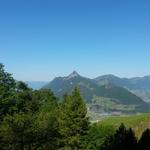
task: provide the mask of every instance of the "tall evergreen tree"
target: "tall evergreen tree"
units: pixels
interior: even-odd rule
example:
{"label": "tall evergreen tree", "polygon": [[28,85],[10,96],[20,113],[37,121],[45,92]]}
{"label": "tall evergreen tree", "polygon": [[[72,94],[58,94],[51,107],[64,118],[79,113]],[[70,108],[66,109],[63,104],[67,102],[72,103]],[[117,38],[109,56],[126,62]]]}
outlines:
{"label": "tall evergreen tree", "polygon": [[81,148],[81,145],[80,140],[82,136],[86,134],[87,131],[89,126],[89,122],[87,116],[86,117],[87,111],[86,106],[82,98],[78,89],[76,88],[75,88],[70,96],[66,95],[65,94],[63,102],[60,109],[60,121],[59,119],[60,127],[60,133],[62,137],[62,140],[60,144],[61,149],[68,150],[77,150]]}
{"label": "tall evergreen tree", "polygon": [[150,150],[150,129],[148,129],[144,131],[141,137],[141,138],[138,143],[138,147],[139,149],[137,150]]}
{"label": "tall evergreen tree", "polygon": [[126,150],[128,149],[137,150],[137,142],[134,132],[133,133],[132,129],[126,129],[124,125],[122,123],[118,130],[116,130],[116,132],[114,136],[109,136],[106,140],[102,145],[101,150]]}
{"label": "tall evergreen tree", "polygon": [[136,149],[136,147],[137,141],[134,133],[130,127],[130,129],[126,129],[126,128],[122,123],[121,125],[118,130],[117,130],[115,135],[114,138],[114,149],[117,150],[121,150],[119,149],[124,150],[131,148],[132,149]]}

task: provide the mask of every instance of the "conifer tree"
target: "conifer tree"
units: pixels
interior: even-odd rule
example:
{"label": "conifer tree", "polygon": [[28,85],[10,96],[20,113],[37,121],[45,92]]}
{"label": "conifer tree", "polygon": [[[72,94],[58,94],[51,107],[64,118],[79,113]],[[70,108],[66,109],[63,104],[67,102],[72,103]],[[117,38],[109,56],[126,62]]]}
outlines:
{"label": "conifer tree", "polygon": [[137,141],[134,133],[130,127],[130,129],[126,129],[126,128],[122,123],[118,130],[116,130],[116,132],[114,136],[113,137],[111,136],[110,138],[110,135],[102,145],[101,150],[126,150],[128,149],[137,150]]}
{"label": "conifer tree", "polygon": [[144,131],[141,138],[138,143],[138,146],[139,150],[150,150],[150,129],[148,129]]}
{"label": "conifer tree", "polygon": [[89,122],[87,116],[86,117],[87,111],[86,106],[82,98],[78,89],[76,88],[75,88],[70,96],[66,95],[65,94],[63,102],[60,109],[60,133],[62,137],[62,139],[60,145],[61,149],[70,150],[77,150],[81,148],[80,140],[82,136],[86,134],[87,131],[89,126]]}

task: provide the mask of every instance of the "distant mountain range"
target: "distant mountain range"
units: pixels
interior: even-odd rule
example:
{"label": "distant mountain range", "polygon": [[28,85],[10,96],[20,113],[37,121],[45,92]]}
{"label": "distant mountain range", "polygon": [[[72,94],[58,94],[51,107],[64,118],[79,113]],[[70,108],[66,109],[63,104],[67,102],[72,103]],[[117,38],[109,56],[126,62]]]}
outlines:
{"label": "distant mountain range", "polygon": [[[145,101],[150,102],[150,76],[141,77],[127,78],[122,78],[109,74],[111,75],[106,75],[100,76],[94,79],[90,79],[86,78],[87,80],[91,82],[91,80],[93,85],[93,81],[97,84],[101,86],[104,85],[108,85],[106,84],[111,83],[117,86],[125,88]],[[53,80],[53,81],[49,82],[37,81],[28,81],[26,82],[28,85],[34,89],[39,89],[46,86],[47,87],[53,85],[55,80],[56,81],[63,79],[60,77],[58,77]],[[58,95],[61,95],[65,89],[62,90],[62,92],[60,88],[59,89],[60,91],[58,92],[56,92],[58,90],[56,85],[52,86],[53,89],[54,87],[55,92],[58,93]],[[80,76],[77,72],[74,71],[69,77],[77,76],[81,77],[85,79],[85,77]],[[63,77],[66,78],[67,80],[67,77]],[[64,86],[63,88],[65,88]]]}
{"label": "distant mountain range", "polygon": [[[150,98],[150,76],[131,78],[122,78],[112,75],[105,75],[92,79],[79,75],[75,70],[71,74],[65,77],[56,77],[55,79],[48,83],[49,82],[26,82],[30,85],[29,86],[35,89],[39,89],[42,88],[46,89],[50,89],[54,92],[56,96],[60,97],[66,93],[70,93],[73,89],[75,87],[79,87],[81,94],[84,98],[91,109],[95,108],[94,109],[94,111],[100,111],[100,110],[109,112],[110,111],[121,111],[125,112],[144,111],[150,111],[150,108],[148,103],[144,102],[145,101],[149,102]],[[92,108],[91,106],[92,103]]]}
{"label": "distant mountain range", "polygon": [[[149,109],[149,108],[145,102],[140,97],[135,94],[134,93],[135,89],[136,91],[138,86],[140,91],[144,86],[144,79],[138,78],[126,79],[128,78],[120,78],[113,75],[108,75],[97,77],[99,78],[91,79],[87,78],[80,75],[75,71],[69,75],[65,77],[57,77],[53,80],[44,86],[42,87],[45,89],[51,89],[55,94],[56,95],[60,97],[65,93],[69,93],[74,89],[72,88],[77,87],[81,90],[81,95],[83,96],[87,103],[91,103],[95,105],[97,107],[99,107],[103,109],[119,111],[120,110],[126,111],[127,110],[136,111],[134,110],[144,111]],[[147,77],[143,77],[147,79],[149,78]],[[148,84],[145,85],[148,87]]]}

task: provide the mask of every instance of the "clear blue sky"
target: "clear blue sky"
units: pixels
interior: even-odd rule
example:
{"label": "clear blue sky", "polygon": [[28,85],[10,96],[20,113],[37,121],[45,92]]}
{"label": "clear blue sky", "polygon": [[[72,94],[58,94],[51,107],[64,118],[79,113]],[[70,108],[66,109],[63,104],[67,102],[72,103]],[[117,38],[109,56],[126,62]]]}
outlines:
{"label": "clear blue sky", "polygon": [[122,77],[126,77],[150,75],[150,0],[0,0],[0,61],[6,66],[6,70],[12,73],[15,78],[19,80],[38,80],[43,81],[50,80],[56,76],[61,76],[66,75],[76,69],[81,74],[92,78],[104,74],[114,74]]}

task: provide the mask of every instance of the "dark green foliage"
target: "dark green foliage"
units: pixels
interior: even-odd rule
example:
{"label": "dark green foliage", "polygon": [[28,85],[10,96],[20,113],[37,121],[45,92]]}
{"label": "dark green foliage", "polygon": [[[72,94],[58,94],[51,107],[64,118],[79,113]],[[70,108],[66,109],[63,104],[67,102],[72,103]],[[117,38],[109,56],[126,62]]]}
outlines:
{"label": "dark green foliage", "polygon": [[1,90],[0,95],[0,99],[7,97],[8,95],[12,93],[15,87],[15,81],[11,75],[12,74],[10,74],[6,72],[5,73],[4,66],[4,65],[0,63],[0,92]]}
{"label": "dark green foliage", "polygon": [[[15,106],[13,106],[14,113],[10,114],[8,114],[5,116],[3,121],[0,126],[0,138],[1,142],[0,147],[2,149],[9,149],[11,148],[16,150],[37,149],[46,149],[46,148],[55,150],[55,146],[57,149],[57,139],[59,135],[59,130],[56,111],[57,113],[57,103],[56,99],[53,94],[49,91],[42,90],[44,91],[23,91],[17,92],[15,96],[16,100]],[[38,97],[39,99],[36,98]]]}
{"label": "dark green foliage", "polygon": [[21,81],[19,81],[18,83],[17,81],[16,87],[18,91],[26,91],[31,90],[26,83],[25,83]]}
{"label": "dark green foliage", "polygon": [[138,147],[139,149],[137,150],[150,150],[150,129],[148,129],[144,131],[141,138],[138,143]]}
{"label": "dark green foliage", "polygon": [[98,150],[100,146],[105,140],[107,136],[110,136],[114,134],[115,133],[115,129],[111,126],[104,126],[96,124],[95,124],[91,125],[91,126],[87,135],[82,138],[82,145],[84,150]]}
{"label": "dark green foliage", "polygon": [[10,113],[10,107],[13,106],[14,102],[14,99],[13,101],[12,97],[15,91],[15,85],[16,87],[15,81],[9,73],[5,72],[4,67],[4,65],[2,64],[0,64],[0,122],[2,121],[4,116],[9,113]]}
{"label": "dark green foliage", "polygon": [[30,115],[32,114],[19,113],[17,114],[12,115],[14,116],[6,116],[0,128],[1,133],[0,135],[3,143],[3,147],[0,148],[7,149],[12,149],[10,148],[17,150],[23,150],[27,147],[31,147],[31,146],[33,142],[35,137],[33,125],[34,125],[34,116]]}
{"label": "dark green foliage", "polygon": [[150,150],[150,129],[145,130],[142,135],[139,141],[137,141],[137,140],[134,133],[130,127],[130,129],[126,129],[124,125],[122,124],[119,128],[114,135],[109,135],[104,141],[100,147],[100,150]]}
{"label": "dark green foliage", "polygon": [[35,111],[39,109],[40,107],[44,105],[48,102],[53,101],[55,104],[57,101],[57,99],[54,95],[50,90],[35,90],[37,91],[33,91],[32,94],[32,100],[31,107],[32,105],[32,110],[36,110]]}
{"label": "dark green foliage", "polygon": [[63,103],[61,104],[60,111],[61,111],[60,116],[60,121],[59,119],[60,127],[60,133],[62,137],[61,141],[60,142],[60,147],[61,149],[72,150],[80,149],[81,147],[81,145],[80,140],[83,135],[86,135],[89,125],[89,122],[87,116],[86,118],[87,111],[85,103],[83,101],[82,97],[81,97],[78,89],[76,87],[70,96],[66,95],[64,97]]}
{"label": "dark green foliage", "polygon": [[46,93],[47,95],[47,99],[44,100],[46,100],[40,109],[36,116],[37,117],[35,123],[35,129],[37,134],[36,137],[37,141],[36,145],[42,149],[46,150],[53,149],[53,150],[58,149],[58,140],[60,136],[59,131],[58,114],[58,105],[56,99],[52,93],[47,91],[42,91]]}
{"label": "dark green foliage", "polygon": [[108,136],[108,137],[102,145],[101,148],[101,150],[125,150],[129,149],[136,150],[137,148],[137,141],[133,131],[131,130],[133,129],[126,129],[124,125],[122,123],[121,125],[114,135],[115,136]]}
{"label": "dark green foliage", "polygon": [[114,146],[113,140],[114,142],[114,137],[113,136],[110,136],[106,137],[106,138],[103,144],[100,146],[100,150],[115,150],[113,146]]}

